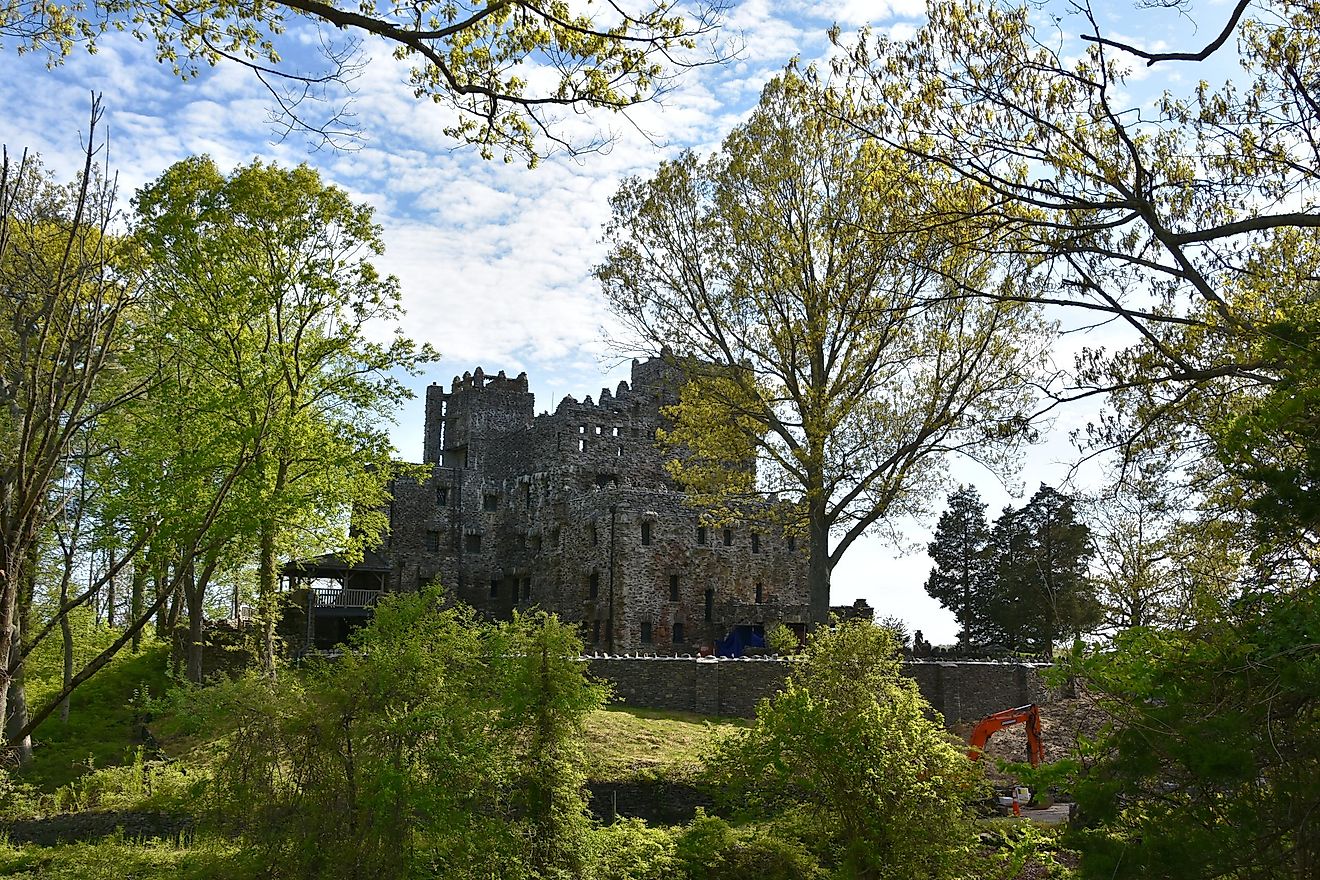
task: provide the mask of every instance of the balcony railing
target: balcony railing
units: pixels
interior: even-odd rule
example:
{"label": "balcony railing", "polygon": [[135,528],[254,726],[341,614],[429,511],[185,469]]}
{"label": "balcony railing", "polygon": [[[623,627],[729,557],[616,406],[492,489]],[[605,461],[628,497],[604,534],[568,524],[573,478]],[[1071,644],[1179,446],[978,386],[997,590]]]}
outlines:
{"label": "balcony railing", "polygon": [[313,607],[324,608],[373,608],[379,600],[381,594],[380,590],[315,588],[312,591]]}

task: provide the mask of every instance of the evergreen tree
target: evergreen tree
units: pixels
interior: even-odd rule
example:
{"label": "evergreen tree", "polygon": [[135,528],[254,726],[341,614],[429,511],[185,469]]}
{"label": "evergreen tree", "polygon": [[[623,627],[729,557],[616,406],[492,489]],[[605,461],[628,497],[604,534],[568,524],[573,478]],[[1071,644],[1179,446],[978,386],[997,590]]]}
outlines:
{"label": "evergreen tree", "polygon": [[1077,518],[1074,499],[1044,484],[1022,509],[1007,508],[995,524],[991,537],[997,590],[992,614],[1011,648],[1052,655],[1054,642],[1062,636],[1081,634],[1098,621],[1101,613],[1087,569],[1093,550],[1088,526]]}
{"label": "evergreen tree", "polygon": [[989,550],[991,533],[985,514],[985,507],[975,486],[961,486],[948,496],[948,507],[939,520],[927,552],[935,564],[925,584],[926,592],[954,614],[960,626],[959,641],[961,647],[993,641],[997,631],[991,615],[991,596],[994,586]]}

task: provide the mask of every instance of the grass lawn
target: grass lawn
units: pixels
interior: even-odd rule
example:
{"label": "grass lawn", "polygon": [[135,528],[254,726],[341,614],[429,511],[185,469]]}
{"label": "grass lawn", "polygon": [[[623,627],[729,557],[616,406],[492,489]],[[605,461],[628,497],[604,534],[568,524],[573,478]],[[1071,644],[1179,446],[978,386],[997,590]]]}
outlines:
{"label": "grass lawn", "polygon": [[746,719],[699,716],[693,713],[613,707],[591,713],[587,721],[586,746],[590,763],[589,776],[598,781],[621,780],[640,776],[651,777],[669,775],[686,776],[696,767],[701,757],[720,736],[748,723]]}
{"label": "grass lawn", "polygon": [[[142,707],[144,692],[159,697],[171,686],[167,673],[168,649],[158,643],[133,656],[126,650],[101,671],[76,690],[72,696],[68,724],[62,723],[57,710],[36,730],[34,760],[21,774],[21,779],[48,793],[92,769],[129,763],[138,744],[135,720]],[[33,682],[29,689],[29,702],[35,709],[56,694],[57,679],[51,682]]]}

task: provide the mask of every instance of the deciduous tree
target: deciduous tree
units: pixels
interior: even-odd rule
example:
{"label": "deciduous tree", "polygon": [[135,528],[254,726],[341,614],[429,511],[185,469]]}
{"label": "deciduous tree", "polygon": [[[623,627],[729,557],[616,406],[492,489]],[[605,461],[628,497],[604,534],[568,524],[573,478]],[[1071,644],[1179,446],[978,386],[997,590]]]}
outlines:
{"label": "deciduous tree", "polygon": [[945,479],[947,458],[958,453],[1001,468],[1013,457],[1033,398],[1031,377],[1038,366],[1045,327],[1035,310],[1015,303],[956,298],[947,279],[1014,290],[1017,277],[1000,260],[971,258],[935,233],[912,235],[906,219],[924,209],[923,198],[962,198],[934,166],[917,167],[893,151],[878,149],[847,126],[812,110],[813,96],[801,77],[791,71],[767,86],[757,111],[706,161],[691,153],[661,165],[652,179],[626,181],[612,201],[608,260],[596,270],[611,308],[631,332],[629,344],[655,352],[672,345],[686,381],[664,441],[683,451],[673,471],[699,504],[734,509],[745,500],[775,493],[792,504],[790,528],[810,536],[809,588],[812,618],[818,624],[827,620],[830,571],[855,540],[870,530],[883,530],[898,516],[923,512]]}
{"label": "deciduous tree", "polygon": [[[0,6],[0,37],[7,37],[22,51],[42,51],[56,64],[81,44],[93,52],[106,29],[125,30],[156,47],[157,57],[183,79],[193,78],[205,67],[228,61],[248,68],[270,89],[289,128],[304,128],[336,144],[356,131],[343,106],[319,119],[308,112],[319,101],[339,98],[362,67],[362,43],[380,39],[405,68],[414,97],[440,105],[447,135],[478,148],[484,156],[518,157],[532,162],[552,147],[582,150],[599,146],[599,136],[575,137],[565,119],[566,111],[623,110],[658,94],[682,67],[719,60],[723,52],[712,43],[724,5],[708,1],[682,7],[670,0],[578,6],[559,0],[425,0],[413,4],[337,3],[332,0],[188,0],[166,3],[132,0],[55,3],[19,1]],[[323,55],[321,67],[306,64],[307,34],[315,29]],[[350,37],[335,41],[330,30],[348,31]]]}

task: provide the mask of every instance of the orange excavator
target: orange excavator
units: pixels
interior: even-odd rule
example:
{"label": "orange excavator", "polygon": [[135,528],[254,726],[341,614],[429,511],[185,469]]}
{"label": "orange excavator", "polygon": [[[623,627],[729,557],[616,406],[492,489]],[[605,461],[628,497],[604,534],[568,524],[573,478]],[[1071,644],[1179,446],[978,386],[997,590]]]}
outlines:
{"label": "orange excavator", "polygon": [[[977,723],[969,737],[969,760],[979,760],[990,737],[1003,728],[1020,724],[1025,724],[1029,761],[1032,766],[1037,766],[1044,761],[1040,708],[1034,703],[988,715]],[[1008,794],[997,798],[998,803],[1002,809],[1011,809],[1013,816],[1020,816],[1021,805],[1031,800],[1031,793],[1024,788],[1014,787]]]}
{"label": "orange excavator", "polygon": [[1039,708],[1035,703],[998,712],[983,718],[974,728],[969,737],[969,748],[968,757],[973,760],[979,760],[984,752],[985,745],[993,734],[1004,728],[1021,723],[1025,725],[1029,761],[1032,766],[1037,766],[1044,761],[1044,752],[1041,727],[1041,717]]}

